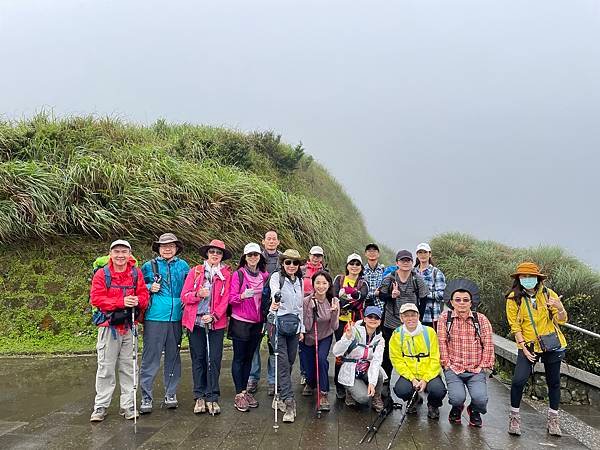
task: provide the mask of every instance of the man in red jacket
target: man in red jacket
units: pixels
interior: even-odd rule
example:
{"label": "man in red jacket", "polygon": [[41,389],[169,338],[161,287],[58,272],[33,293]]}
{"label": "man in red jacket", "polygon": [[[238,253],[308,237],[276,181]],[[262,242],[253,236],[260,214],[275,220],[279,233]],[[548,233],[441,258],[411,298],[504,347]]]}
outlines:
{"label": "man in red jacket", "polygon": [[142,274],[131,255],[131,246],[126,240],[117,240],[111,243],[108,264],[95,272],[92,282],[90,297],[91,305],[99,309],[101,318],[97,320],[98,327],[97,352],[98,365],[96,377],[96,394],[94,408],[90,421],[95,422],[104,421],[116,383],[115,369],[118,361],[120,390],[120,414],[127,419],[134,419],[137,415],[134,405],[134,335],[135,329],[132,323],[132,310],[135,315],[135,325],[148,306],[149,294]]}

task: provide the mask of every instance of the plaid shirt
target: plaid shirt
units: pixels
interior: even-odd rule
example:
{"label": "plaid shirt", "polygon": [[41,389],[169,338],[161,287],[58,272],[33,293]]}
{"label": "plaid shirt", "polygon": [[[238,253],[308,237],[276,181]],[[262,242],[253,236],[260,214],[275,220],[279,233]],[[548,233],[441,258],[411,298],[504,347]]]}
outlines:
{"label": "plaid shirt", "polygon": [[[417,274],[421,275],[425,282],[429,288],[430,292],[427,297],[427,301],[424,313],[421,322],[428,323],[437,322],[441,312],[443,302],[444,292],[446,285],[445,277],[443,273],[439,268],[430,265],[421,273],[418,266],[414,269]],[[435,271],[435,281],[433,278]]]}
{"label": "plaid shirt", "polygon": [[[493,369],[495,357],[491,323],[484,314],[477,313],[480,326],[481,343],[476,334],[472,319],[473,313],[470,311],[468,319],[461,319],[453,310],[443,311],[438,321],[437,330],[439,343],[441,364],[444,369],[449,369],[458,374],[465,372],[478,373],[483,369]],[[450,338],[448,342],[447,327],[447,314],[453,314],[453,321],[450,333]]]}
{"label": "plaid shirt", "polygon": [[365,263],[364,269],[364,273],[363,277],[367,282],[369,289],[366,299],[366,303],[369,305],[372,304],[378,307],[383,311],[384,309],[384,302],[378,298],[380,297],[375,296],[375,291],[380,287],[383,280],[383,274],[385,269],[385,265],[381,264],[377,264],[376,269],[371,269],[369,265]]}

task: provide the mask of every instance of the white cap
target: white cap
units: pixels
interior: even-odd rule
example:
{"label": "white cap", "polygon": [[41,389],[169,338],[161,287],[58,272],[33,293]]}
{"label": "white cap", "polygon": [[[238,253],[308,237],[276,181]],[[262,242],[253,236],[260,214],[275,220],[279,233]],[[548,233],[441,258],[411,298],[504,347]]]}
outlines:
{"label": "white cap", "polygon": [[418,250],[423,250],[429,252],[431,252],[431,248],[428,243],[421,243],[417,245],[416,252],[420,251]]}
{"label": "white cap", "polygon": [[313,246],[310,250],[309,254],[312,255],[324,255],[324,252],[322,247],[318,246]]}
{"label": "white cap", "polygon": [[413,311],[419,313],[418,307],[413,303],[406,303],[400,306],[400,314],[402,314],[408,311]]}
{"label": "white cap", "polygon": [[259,245],[256,243],[249,243],[244,247],[243,254],[245,255],[255,252],[260,254],[261,253],[261,249]]}
{"label": "white cap", "polygon": [[119,239],[111,243],[110,248],[110,250],[117,246],[124,246],[130,249],[131,251],[131,246],[129,242],[125,240]]}
{"label": "white cap", "polygon": [[353,260],[358,260],[362,265],[362,260],[360,255],[356,253],[352,253],[354,254],[350,254],[347,258],[347,263],[348,263]]}

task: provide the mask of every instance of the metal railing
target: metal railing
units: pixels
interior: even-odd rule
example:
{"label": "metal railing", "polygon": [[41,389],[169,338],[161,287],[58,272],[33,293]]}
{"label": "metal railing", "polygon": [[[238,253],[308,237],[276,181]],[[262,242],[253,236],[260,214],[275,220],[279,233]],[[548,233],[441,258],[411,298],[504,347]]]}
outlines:
{"label": "metal railing", "polygon": [[571,324],[567,323],[561,326],[563,326],[569,329],[571,329],[585,334],[600,339],[600,334],[587,330]]}

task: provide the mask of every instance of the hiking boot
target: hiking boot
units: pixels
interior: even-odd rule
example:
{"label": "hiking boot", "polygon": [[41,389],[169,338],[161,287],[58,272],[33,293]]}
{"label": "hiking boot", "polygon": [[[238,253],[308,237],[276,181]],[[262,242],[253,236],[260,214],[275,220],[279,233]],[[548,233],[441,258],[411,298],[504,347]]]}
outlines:
{"label": "hiking boot", "polygon": [[348,390],[346,390],[345,397],[345,405],[351,407],[356,405],[356,401],[355,400],[352,396]]}
{"label": "hiking boot", "polygon": [[220,414],[221,410],[219,404],[216,402],[206,402],[206,404],[207,412],[211,415],[216,415]]}
{"label": "hiking boot", "polygon": [[169,409],[174,409],[178,407],[178,402],[176,396],[176,394],[172,394],[165,396],[164,403],[165,407]]}
{"label": "hiking boot", "polygon": [[272,402],[272,409],[274,409],[278,408],[280,412],[285,412],[285,405],[283,401],[281,400],[277,400],[275,397]]}
{"label": "hiking boot", "polygon": [[509,415],[509,420],[508,433],[514,435],[520,436],[521,434],[521,417],[519,413],[511,411]]}
{"label": "hiking boot", "polygon": [[196,401],[193,411],[195,415],[196,414],[205,413],[206,411],[206,403],[204,399],[200,398],[199,397]]}
{"label": "hiking boot", "polygon": [[440,415],[439,411],[439,407],[428,405],[428,412],[427,414],[428,418],[432,419],[433,420],[439,420]]}
{"label": "hiking boot", "polygon": [[301,374],[300,383],[300,385],[306,385],[306,376],[303,374]]}
{"label": "hiking boot", "polygon": [[330,409],[330,404],[328,398],[328,393],[326,392],[321,392],[320,394],[319,405],[319,409],[323,411],[329,411]]}
{"label": "hiking boot", "polygon": [[259,405],[259,403],[253,395],[247,392],[245,394],[245,398],[250,408],[257,408]]}
{"label": "hiking boot", "polygon": [[251,378],[249,378],[247,385],[246,392],[252,394],[257,393],[258,381]]}
{"label": "hiking boot", "polygon": [[99,422],[103,421],[107,414],[107,408],[103,407],[99,407],[95,409],[91,415],[90,420],[90,422]]}
{"label": "hiking boot", "polygon": [[237,394],[234,399],[234,405],[236,409],[242,412],[247,412],[249,411],[249,407],[248,402],[247,402],[245,393],[241,393]]}
{"label": "hiking boot", "polygon": [[126,409],[120,408],[119,413],[121,415],[127,420],[131,420],[139,417],[139,412],[135,410],[136,409],[132,406]]}
{"label": "hiking boot", "polygon": [[382,400],[381,394],[375,394],[372,399],[372,408],[378,413],[382,411],[384,407],[383,398]]}
{"label": "hiking boot", "polygon": [[407,406],[407,414],[412,415],[417,413],[417,402],[415,402]]}
{"label": "hiking boot", "polygon": [[457,407],[459,406],[452,406],[448,418],[449,422],[455,424],[461,424],[461,416],[463,408],[463,406]]}
{"label": "hiking boot", "polygon": [[336,398],[339,399],[344,399],[346,396],[346,388],[342,387],[344,386],[336,385]]}
{"label": "hiking boot", "polygon": [[562,434],[559,422],[559,415],[556,413],[550,413],[549,411],[548,415],[547,430],[550,435],[559,437],[563,435]]}
{"label": "hiking boot", "polygon": [[294,400],[290,398],[285,400],[285,409],[282,421],[290,423],[294,422],[295,418],[295,413]]}
{"label": "hiking boot", "polygon": [[141,414],[148,414],[152,412],[152,399],[147,398],[143,398],[139,410]]}
{"label": "hiking boot", "polygon": [[275,385],[273,384],[269,384],[268,387],[268,393],[267,391],[268,396],[274,396],[275,392]]}
{"label": "hiking boot", "polygon": [[313,389],[307,384],[305,384],[302,392],[302,396],[312,396],[313,394]]}
{"label": "hiking boot", "polygon": [[480,413],[472,408],[472,404],[467,407],[467,412],[469,416],[469,425],[475,427],[482,427],[482,421]]}

